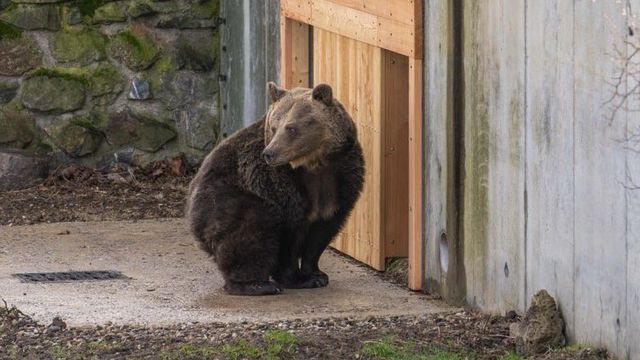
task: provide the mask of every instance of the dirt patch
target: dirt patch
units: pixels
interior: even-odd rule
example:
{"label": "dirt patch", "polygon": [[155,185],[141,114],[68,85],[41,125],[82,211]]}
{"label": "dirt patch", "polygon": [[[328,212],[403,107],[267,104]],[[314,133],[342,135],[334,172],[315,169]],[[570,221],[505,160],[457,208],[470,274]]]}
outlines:
{"label": "dirt patch", "polygon": [[28,189],[13,191],[0,191],[0,225],[28,225],[40,223],[79,221],[128,220],[179,217],[184,215],[184,203],[191,178],[186,172],[180,163],[158,163],[148,169],[117,167],[101,171],[73,165],[58,169],[44,183]]}
{"label": "dirt patch", "polygon": [[[76,359],[83,358],[119,359],[132,358],[195,359],[347,359],[520,359],[514,352],[514,342],[508,337],[510,319],[488,316],[471,311],[463,311],[432,315],[385,317],[373,317],[357,320],[349,318],[339,319],[334,318],[261,323],[245,323],[235,324],[221,323],[203,324],[193,323],[167,327],[100,326],[96,327],[68,328],[58,319],[48,326],[39,325],[16,309],[0,309],[0,358]],[[569,348],[561,351],[550,352],[538,358],[551,359],[608,359],[606,352],[587,349]]]}
{"label": "dirt patch", "polygon": [[488,317],[472,312],[464,312],[414,317],[373,317],[361,320],[343,319],[303,320],[254,324],[187,324],[169,327],[147,328],[123,326],[112,326],[85,328],[67,328],[58,321],[47,327],[36,323],[16,309],[0,309],[0,322],[2,326],[0,333],[0,357],[17,358],[85,358],[89,357],[121,359],[135,357],[182,358],[264,358],[327,359],[350,358],[386,358],[377,356],[374,351],[381,347],[398,348],[416,355],[437,351],[464,355],[479,359],[497,358],[513,350],[513,344],[508,337],[508,323],[505,319]]}

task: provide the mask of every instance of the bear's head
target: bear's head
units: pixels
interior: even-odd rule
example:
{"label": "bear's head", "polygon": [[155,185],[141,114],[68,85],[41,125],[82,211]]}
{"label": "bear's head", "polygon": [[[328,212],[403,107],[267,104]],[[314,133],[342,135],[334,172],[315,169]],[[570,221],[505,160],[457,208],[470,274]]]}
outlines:
{"label": "bear's head", "polygon": [[356,128],[351,118],[342,105],[333,96],[331,86],[324,84],[317,85],[313,89],[297,88],[290,90],[279,87],[274,82],[268,82],[268,88],[272,103],[267,112],[265,123],[265,143],[266,147],[263,153],[264,161],[273,166],[280,166],[288,163],[294,168],[302,167],[308,170],[314,170],[323,166],[330,155],[352,145],[357,139]]}

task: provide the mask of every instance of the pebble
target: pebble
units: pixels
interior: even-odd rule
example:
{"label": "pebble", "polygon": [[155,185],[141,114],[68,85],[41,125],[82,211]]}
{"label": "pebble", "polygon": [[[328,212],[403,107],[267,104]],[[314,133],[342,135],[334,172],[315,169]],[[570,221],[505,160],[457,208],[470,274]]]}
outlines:
{"label": "pebble", "polygon": [[150,86],[147,81],[138,79],[134,79],[131,83],[130,87],[130,91],[127,97],[132,100],[146,100],[151,98]]}

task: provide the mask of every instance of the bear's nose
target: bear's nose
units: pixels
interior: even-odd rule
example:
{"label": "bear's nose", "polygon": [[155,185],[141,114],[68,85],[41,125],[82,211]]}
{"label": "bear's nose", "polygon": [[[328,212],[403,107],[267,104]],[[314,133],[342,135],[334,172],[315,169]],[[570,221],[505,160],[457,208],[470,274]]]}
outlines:
{"label": "bear's nose", "polygon": [[265,149],[262,154],[263,157],[266,163],[269,164],[271,163],[273,159],[275,154],[273,150],[267,149]]}

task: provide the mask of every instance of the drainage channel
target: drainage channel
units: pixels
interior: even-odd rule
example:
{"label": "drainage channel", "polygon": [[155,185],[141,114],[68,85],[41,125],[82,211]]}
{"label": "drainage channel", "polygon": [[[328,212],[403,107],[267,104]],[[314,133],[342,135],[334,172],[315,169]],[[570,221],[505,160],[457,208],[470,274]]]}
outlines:
{"label": "drainage channel", "polygon": [[80,271],[58,272],[30,273],[22,273],[12,274],[13,277],[19,278],[22,282],[31,283],[56,283],[65,282],[88,281],[113,280],[122,279],[130,279],[119,271],[107,270],[101,270],[99,271]]}

